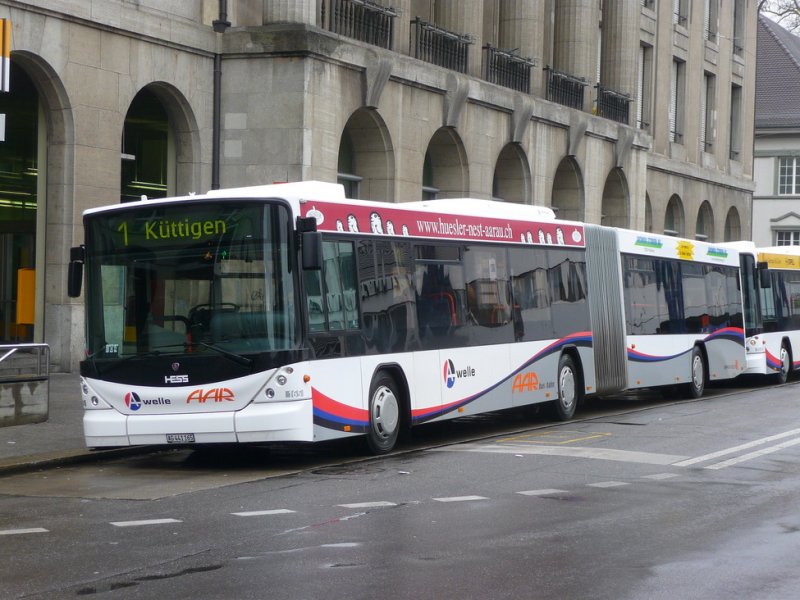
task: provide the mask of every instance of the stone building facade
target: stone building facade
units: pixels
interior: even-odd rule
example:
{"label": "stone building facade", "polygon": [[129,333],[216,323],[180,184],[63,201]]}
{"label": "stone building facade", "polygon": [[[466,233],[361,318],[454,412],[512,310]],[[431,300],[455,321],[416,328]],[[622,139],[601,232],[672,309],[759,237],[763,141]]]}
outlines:
{"label": "stone building facade", "polygon": [[[554,207],[559,217],[718,241],[746,237],[750,230],[756,13],[755,0],[379,0],[47,0],[0,0],[0,18],[11,19],[11,91],[0,94],[0,112],[7,111],[7,142],[0,142],[0,163],[15,162],[15,178],[27,183],[25,206],[4,199],[0,178],[0,281],[0,341],[47,341],[55,370],[74,370],[83,348],[83,302],[66,297],[67,249],[82,242],[81,211],[145,194],[163,196],[224,187],[312,179],[343,182],[351,196],[398,203],[428,197],[473,197]],[[36,269],[35,320],[28,324],[14,322],[18,290],[13,275],[21,268]],[[24,133],[25,144],[8,143]]]}

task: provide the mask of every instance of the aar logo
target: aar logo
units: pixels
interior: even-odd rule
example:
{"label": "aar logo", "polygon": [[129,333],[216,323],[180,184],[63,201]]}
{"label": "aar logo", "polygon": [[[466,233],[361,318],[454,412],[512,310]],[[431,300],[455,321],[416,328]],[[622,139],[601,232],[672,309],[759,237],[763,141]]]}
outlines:
{"label": "aar logo", "polygon": [[141,407],[141,400],[139,396],[134,392],[129,392],[125,394],[124,399],[125,404],[130,410],[135,411],[139,410]]}

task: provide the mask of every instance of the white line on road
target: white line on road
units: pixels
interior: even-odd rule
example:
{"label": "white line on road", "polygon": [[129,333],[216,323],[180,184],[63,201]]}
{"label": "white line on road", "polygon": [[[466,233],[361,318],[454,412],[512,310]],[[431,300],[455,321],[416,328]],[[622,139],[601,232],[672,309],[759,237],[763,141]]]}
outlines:
{"label": "white line on road", "polygon": [[604,482],[599,482],[588,484],[586,484],[590,487],[603,488],[610,488],[631,485],[627,482],[613,481],[606,481]]}
{"label": "white line on road", "polygon": [[253,511],[239,512],[230,513],[235,516],[245,517],[258,516],[262,516],[284,514],[288,514],[295,513],[295,511],[287,509],[274,509],[270,510]]}
{"label": "white line on road", "polygon": [[348,504],[342,504],[336,505],[341,507],[353,509],[364,508],[392,507],[397,505],[396,503],[385,501],[377,501],[373,502],[354,503]]}
{"label": "white line on road", "polygon": [[458,446],[436,448],[431,451],[476,452],[507,454],[516,454],[543,455],[582,458],[657,465],[670,465],[680,460],[686,459],[687,456],[611,449],[607,448],[583,447],[548,446],[524,446],[508,444],[463,444]]}
{"label": "white line on road", "polygon": [[756,451],[718,463],[717,463],[704,467],[708,469],[718,470],[769,454],[800,444],[800,438],[796,438],[796,439],[788,441]]}
{"label": "white line on road", "polygon": [[433,498],[434,501],[441,502],[464,502],[469,501],[488,500],[488,498],[481,496],[471,495],[473,496],[446,497],[440,498]]}
{"label": "white line on road", "polygon": [[182,521],[175,519],[168,518],[164,519],[141,520],[131,521],[111,522],[110,524],[117,527],[130,527],[152,525],[166,524],[175,523],[182,523]]}
{"label": "white line on road", "polygon": [[674,466],[679,466],[683,467],[715,459],[716,458],[745,450],[774,441],[800,434],[800,429],[793,430],[759,439],[750,442],[725,449],[712,453],[703,455],[674,463]]}
{"label": "white line on road", "polygon": [[664,480],[674,478],[680,475],[673,473],[657,473],[659,474],[654,474],[642,476],[642,478],[646,479],[657,480]]}
{"label": "white line on road", "polygon": [[569,493],[565,490],[555,489],[540,489],[538,490],[533,490],[523,491],[517,492],[517,494],[529,496],[538,496],[555,495]]}
{"label": "white line on road", "polygon": [[5,535],[18,535],[36,533],[45,533],[50,531],[44,528],[27,528],[25,529],[20,529],[0,530],[0,536]]}

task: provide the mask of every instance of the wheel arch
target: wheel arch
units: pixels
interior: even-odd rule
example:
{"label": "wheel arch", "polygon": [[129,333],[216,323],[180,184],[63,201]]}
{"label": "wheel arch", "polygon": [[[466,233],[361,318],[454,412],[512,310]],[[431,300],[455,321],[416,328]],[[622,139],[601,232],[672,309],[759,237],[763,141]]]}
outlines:
{"label": "wheel arch", "polygon": [[399,388],[398,391],[401,397],[399,399],[402,406],[401,415],[401,429],[408,429],[411,424],[411,404],[410,387],[404,370],[401,365],[395,362],[389,362],[376,365],[373,371],[370,381],[370,389],[378,376],[382,373],[386,373],[390,375]]}
{"label": "wheel arch", "polygon": [[571,345],[566,345],[562,350],[562,355],[565,354],[571,358],[577,370],[577,374],[580,381],[580,390],[582,396],[586,394],[584,371],[584,366],[579,353],[577,346]]}

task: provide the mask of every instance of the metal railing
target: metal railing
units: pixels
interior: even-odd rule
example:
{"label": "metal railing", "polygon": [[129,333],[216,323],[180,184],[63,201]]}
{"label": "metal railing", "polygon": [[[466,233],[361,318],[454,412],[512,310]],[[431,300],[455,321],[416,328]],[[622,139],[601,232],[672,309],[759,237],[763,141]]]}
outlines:
{"label": "metal railing", "polygon": [[391,49],[393,44],[394,24],[393,20],[398,14],[395,9],[381,6],[368,0],[322,0],[321,7],[321,20],[323,28],[347,37],[387,49]]}
{"label": "metal railing", "polygon": [[415,58],[443,67],[463,73],[467,73],[469,47],[473,42],[469,36],[451,32],[426,22],[417,17],[412,22],[412,45]]}
{"label": "metal railing", "polygon": [[583,110],[584,94],[584,89],[587,84],[585,79],[556,71],[549,67],[545,67],[546,79],[546,99],[579,110]]}
{"label": "metal railing", "polygon": [[597,84],[596,113],[599,116],[625,124],[629,123],[629,108],[631,101],[630,96],[616,91],[601,84]]}
{"label": "metal railing", "polygon": [[49,345],[39,343],[24,343],[11,345],[0,345],[0,395],[7,400],[0,404],[0,427],[47,421],[49,414]]}
{"label": "metal railing", "polygon": [[0,382],[41,379],[49,377],[49,345],[40,343],[22,343],[20,344],[0,345]]}
{"label": "metal railing", "polygon": [[521,92],[530,93],[531,69],[536,65],[533,60],[524,58],[509,51],[501,50],[494,47],[490,44],[486,44],[483,48],[484,52],[484,80]]}

